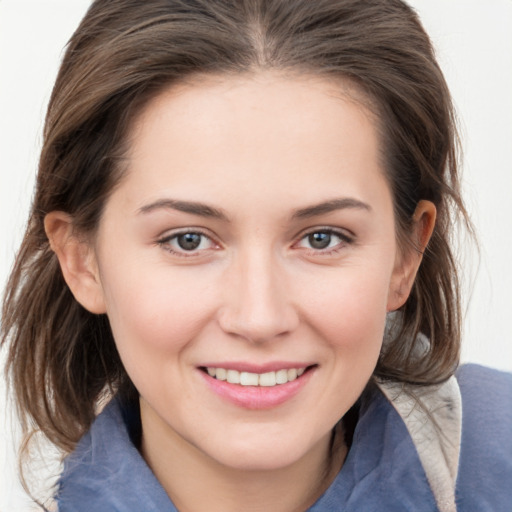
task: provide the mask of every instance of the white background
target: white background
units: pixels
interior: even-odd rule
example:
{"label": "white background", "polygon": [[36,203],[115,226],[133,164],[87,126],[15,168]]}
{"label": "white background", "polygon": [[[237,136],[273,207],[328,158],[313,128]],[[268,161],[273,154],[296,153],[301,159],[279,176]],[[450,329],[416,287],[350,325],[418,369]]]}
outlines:
{"label": "white background", "polygon": [[[512,315],[512,114],[512,0],[415,0],[410,2],[418,11],[435,44],[440,62],[449,83],[460,118],[465,158],[464,190],[472,218],[477,227],[481,248],[480,263],[477,275],[468,265],[463,273],[466,283],[473,283],[471,300],[466,286],[466,316],[464,338],[463,360],[512,371],[512,339],[507,322]],[[0,0],[0,289],[4,284],[21,238],[31,198],[44,113],[63,48],[89,4],[89,0]],[[17,484],[14,450],[15,437],[5,398],[5,384],[0,377],[0,512],[26,511],[31,509]],[[476,256],[469,247],[466,260],[476,262]],[[4,356],[0,353],[0,368]]]}

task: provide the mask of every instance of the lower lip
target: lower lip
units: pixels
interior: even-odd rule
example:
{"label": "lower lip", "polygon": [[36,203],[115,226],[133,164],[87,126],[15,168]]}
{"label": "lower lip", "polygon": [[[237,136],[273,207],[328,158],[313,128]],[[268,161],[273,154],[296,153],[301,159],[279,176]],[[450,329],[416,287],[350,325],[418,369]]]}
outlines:
{"label": "lower lip", "polygon": [[286,402],[298,394],[301,389],[308,383],[314,370],[312,368],[296,379],[288,383],[268,387],[262,386],[244,386],[230,383],[213,378],[203,371],[199,370],[209,388],[215,393],[224,399],[239,407],[247,409],[256,410],[270,409],[278,406]]}

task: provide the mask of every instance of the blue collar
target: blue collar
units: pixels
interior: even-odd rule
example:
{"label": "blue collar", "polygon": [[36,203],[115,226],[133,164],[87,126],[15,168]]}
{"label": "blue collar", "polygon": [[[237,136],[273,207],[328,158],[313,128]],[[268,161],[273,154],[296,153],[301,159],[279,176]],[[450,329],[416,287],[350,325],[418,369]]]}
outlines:
{"label": "blue collar", "polygon": [[[401,418],[389,402],[378,389],[373,389],[361,400],[360,415],[354,433],[353,442],[341,471],[328,489],[308,511],[313,512],[331,512],[335,511],[354,512],[398,512],[402,511],[437,512],[435,501],[413,443]],[[140,419],[137,405],[126,405],[116,397],[98,417],[87,434],[82,438],[75,451],[66,460],[57,495],[60,511],[65,512],[132,512],[136,510],[147,512],[178,512],[168,496],[141,456],[134,443],[140,433]]]}

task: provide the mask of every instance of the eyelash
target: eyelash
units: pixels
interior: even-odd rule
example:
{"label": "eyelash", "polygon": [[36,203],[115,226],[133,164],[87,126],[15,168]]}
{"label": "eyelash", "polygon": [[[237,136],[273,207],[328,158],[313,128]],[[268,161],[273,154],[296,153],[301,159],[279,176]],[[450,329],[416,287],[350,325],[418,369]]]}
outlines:
{"label": "eyelash", "polygon": [[[195,250],[188,251],[182,248],[180,250],[176,250],[172,248],[171,243],[173,240],[177,240],[180,236],[187,235],[198,235],[205,239],[209,240],[212,245],[219,247],[213,240],[211,236],[202,231],[198,229],[187,229],[162,237],[161,239],[157,240],[157,244],[167,251],[176,256],[181,257],[196,257],[201,250],[194,249]],[[202,244],[203,240],[199,243]],[[208,249],[201,249],[204,250]]]}
{"label": "eyelash", "polygon": [[338,237],[340,241],[333,247],[323,249],[307,248],[303,248],[315,255],[328,256],[336,253],[344,249],[346,246],[354,243],[354,237],[348,235],[346,232],[328,227],[318,227],[308,231],[308,232],[303,233],[296,245],[300,244],[304,240],[312,235],[321,234]]}
{"label": "eyelash", "polygon": [[[341,240],[334,247],[321,249],[316,249],[311,247],[303,249],[308,250],[315,255],[330,255],[338,252],[348,245],[354,243],[354,238],[339,230],[327,228],[316,228],[304,233],[300,236],[299,241],[294,244],[294,247],[298,245],[308,237],[319,234],[337,237]],[[171,242],[177,240],[180,236],[187,235],[198,235],[205,239],[209,240],[212,245],[218,246],[211,236],[198,229],[187,229],[163,237],[157,241],[157,244],[172,254],[181,257],[197,257],[199,252],[210,249],[193,249],[189,251],[183,248],[176,250],[171,247]],[[203,240],[201,240],[199,246],[202,244]]]}

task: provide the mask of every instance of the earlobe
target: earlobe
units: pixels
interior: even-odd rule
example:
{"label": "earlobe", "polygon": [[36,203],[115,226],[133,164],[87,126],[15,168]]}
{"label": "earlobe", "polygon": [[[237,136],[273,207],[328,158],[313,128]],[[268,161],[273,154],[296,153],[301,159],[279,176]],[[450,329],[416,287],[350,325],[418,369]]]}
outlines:
{"label": "earlobe", "polygon": [[71,216],[65,212],[55,211],[46,215],[44,224],[51,248],[56,254],[65,280],[76,300],[85,308],[92,313],[101,314],[106,312],[102,289],[95,257],[92,246],[75,234]]}
{"label": "earlobe", "polygon": [[394,311],[400,308],[407,300],[411,291],[416,275],[421,263],[425,250],[432,235],[434,229],[436,217],[436,207],[431,201],[421,200],[418,204],[414,213],[412,231],[410,235],[412,244],[404,249],[397,258],[390,285],[388,297],[387,312]]}

